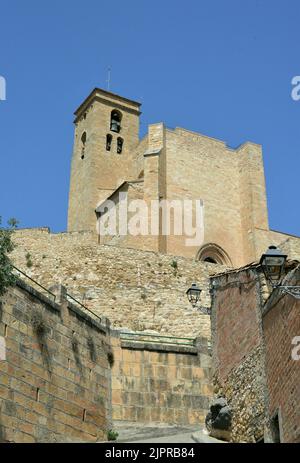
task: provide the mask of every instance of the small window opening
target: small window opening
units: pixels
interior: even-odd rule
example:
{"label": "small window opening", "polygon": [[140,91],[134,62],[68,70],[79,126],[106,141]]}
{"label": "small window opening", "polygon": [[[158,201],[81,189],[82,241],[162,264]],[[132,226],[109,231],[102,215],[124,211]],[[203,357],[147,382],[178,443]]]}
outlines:
{"label": "small window opening", "polygon": [[84,422],[86,418],[86,409],[83,409],[82,421]]}
{"label": "small window opening", "polygon": [[86,132],[83,132],[82,136],[81,137],[81,159],[84,159],[85,155],[86,141],[87,137]]}
{"label": "small window opening", "polygon": [[123,147],[123,142],[124,142],[122,138],[120,137],[118,137],[117,142],[117,153],[120,154],[122,153]]}
{"label": "small window opening", "polygon": [[210,257],[206,257],[204,260],[204,262],[213,263],[213,264],[217,264],[217,261],[214,259]]}
{"label": "small window opening", "polygon": [[40,390],[38,387],[36,390],[36,400],[38,403],[39,399]]}
{"label": "small window opening", "polygon": [[111,113],[111,119],[110,130],[115,132],[119,133],[121,129],[121,122],[122,116],[120,112],[116,110],[113,110]]}
{"label": "small window opening", "polygon": [[112,138],[113,138],[111,134],[107,134],[106,139],[106,150],[109,151],[111,150]]}

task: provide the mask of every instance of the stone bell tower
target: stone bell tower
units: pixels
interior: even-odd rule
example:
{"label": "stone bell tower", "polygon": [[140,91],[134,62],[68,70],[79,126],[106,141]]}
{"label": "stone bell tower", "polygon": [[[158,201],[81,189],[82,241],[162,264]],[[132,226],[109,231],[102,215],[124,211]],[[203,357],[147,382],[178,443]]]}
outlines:
{"label": "stone bell tower", "polygon": [[71,171],[68,217],[68,231],[96,230],[96,217],[95,210],[98,204],[103,201],[126,179],[133,176],[133,155],[139,141],[139,125],[140,103],[125,98],[104,90],[95,88],[75,112],[75,135]]}

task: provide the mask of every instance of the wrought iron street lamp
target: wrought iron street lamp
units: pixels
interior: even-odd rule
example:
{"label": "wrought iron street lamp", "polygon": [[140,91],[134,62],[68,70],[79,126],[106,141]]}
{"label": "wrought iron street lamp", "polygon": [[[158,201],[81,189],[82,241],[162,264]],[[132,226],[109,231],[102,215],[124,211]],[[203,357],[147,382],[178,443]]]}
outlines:
{"label": "wrought iron street lamp", "polygon": [[260,260],[260,264],[262,268],[267,281],[269,282],[274,289],[276,288],[283,292],[288,294],[300,300],[300,286],[287,286],[281,284],[283,279],[287,255],[282,253],[280,249],[275,246],[269,246],[269,247],[265,254],[263,254]]}
{"label": "wrought iron street lamp", "polygon": [[198,286],[196,283],[193,283],[189,289],[186,292],[189,302],[191,303],[194,308],[198,308],[202,313],[207,314],[209,313],[208,309],[204,307],[197,307],[197,305],[200,300],[200,296],[202,291]]}
{"label": "wrought iron street lamp", "polygon": [[196,306],[200,299],[201,292],[202,290],[198,287],[196,283],[193,283],[191,287],[186,291],[187,296],[189,301],[192,305],[194,307]]}

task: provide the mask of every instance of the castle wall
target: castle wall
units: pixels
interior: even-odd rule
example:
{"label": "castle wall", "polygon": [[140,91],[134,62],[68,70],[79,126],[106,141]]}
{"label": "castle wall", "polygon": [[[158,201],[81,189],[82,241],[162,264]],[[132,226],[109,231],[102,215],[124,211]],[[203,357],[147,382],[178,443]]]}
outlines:
{"label": "castle wall", "polygon": [[[161,423],[182,425],[189,424],[195,424],[204,426],[205,417],[207,413],[212,393],[210,373],[211,361],[207,340],[202,338],[193,346],[186,346],[190,341],[182,339],[175,339],[153,338],[157,343],[151,343],[151,339],[141,336],[127,336],[127,340],[114,338],[113,341],[115,362],[112,371],[112,395],[113,419],[116,426],[118,422],[155,423]],[[172,346],[172,342],[178,342]]]}
{"label": "castle wall", "polygon": [[14,236],[16,247],[12,254],[14,264],[19,268],[47,287],[59,282],[67,287],[74,296],[98,314],[107,316],[115,327],[125,327],[135,330],[153,329],[161,333],[194,337],[201,336],[210,337],[210,317],[192,308],[186,297],[186,291],[194,281],[203,289],[201,296],[201,306],[210,307],[209,283],[208,276],[225,267],[202,262],[146,251],[97,244],[97,236],[92,233],[71,233],[51,234],[48,229],[18,230]]}
{"label": "castle wall", "polygon": [[0,362],[0,440],[6,442],[28,443],[33,442],[91,442],[106,440],[106,432],[110,417],[110,369],[107,357],[108,344],[106,329],[98,324],[65,300],[56,303],[41,294],[20,280],[15,287],[11,287],[0,300],[0,342],[2,347]]}

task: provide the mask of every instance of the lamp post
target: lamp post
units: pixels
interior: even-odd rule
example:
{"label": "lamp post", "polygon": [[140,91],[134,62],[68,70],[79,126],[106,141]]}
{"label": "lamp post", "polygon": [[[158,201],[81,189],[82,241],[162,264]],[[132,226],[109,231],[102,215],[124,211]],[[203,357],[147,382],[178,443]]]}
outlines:
{"label": "lamp post", "polygon": [[202,290],[198,287],[196,283],[193,283],[192,285],[186,292],[189,302],[191,303],[193,307],[196,307],[197,304],[200,299],[201,292]]}
{"label": "lamp post", "polygon": [[300,299],[300,286],[287,286],[281,284],[283,279],[287,255],[282,253],[280,249],[275,246],[269,246],[266,252],[261,256],[260,263],[261,266],[267,281],[269,282],[274,289],[278,289],[282,292],[290,295],[297,299]]}
{"label": "lamp post", "polygon": [[193,307],[199,309],[199,311],[205,314],[208,314],[209,312],[207,308],[203,307],[197,307],[198,302],[199,302],[202,289],[200,289],[196,283],[193,283],[190,288],[186,291],[186,295],[187,295],[189,301]]}

